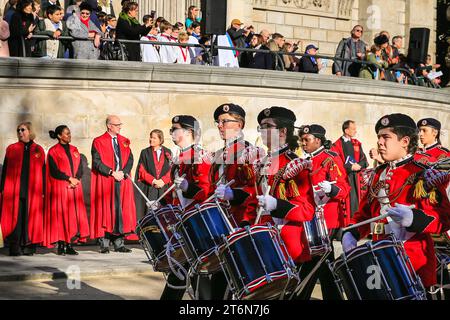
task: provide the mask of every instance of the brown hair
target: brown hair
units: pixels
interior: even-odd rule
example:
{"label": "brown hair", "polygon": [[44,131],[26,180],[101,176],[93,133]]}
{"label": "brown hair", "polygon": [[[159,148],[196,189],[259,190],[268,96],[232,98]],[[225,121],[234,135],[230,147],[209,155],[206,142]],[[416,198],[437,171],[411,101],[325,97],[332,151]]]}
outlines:
{"label": "brown hair", "polygon": [[17,129],[21,128],[20,127],[20,126],[24,126],[29,130],[30,134],[30,140],[34,140],[36,137],[35,133],[34,132],[33,127],[31,122],[27,121],[28,122],[23,122],[19,124],[18,123]]}
{"label": "brown hair", "polygon": [[150,132],[150,138],[152,134],[156,134],[158,137],[160,141],[161,146],[164,142],[164,135],[162,130],[158,129],[155,129]]}
{"label": "brown hair", "polygon": [[244,129],[245,125],[245,119],[241,116],[236,114],[230,113],[228,114],[236,120],[240,121],[242,125],[242,129]]}
{"label": "brown hair", "polygon": [[185,32],[180,32],[178,36],[178,41],[187,40],[189,40],[189,35]]}
{"label": "brown hair", "polygon": [[169,29],[173,29],[173,27],[171,23],[167,21],[162,21],[160,24],[160,32],[162,33]]}
{"label": "brown hair", "polygon": [[138,3],[136,2],[128,2],[124,5],[123,10],[125,13],[129,13],[132,10],[136,9],[138,7]]}

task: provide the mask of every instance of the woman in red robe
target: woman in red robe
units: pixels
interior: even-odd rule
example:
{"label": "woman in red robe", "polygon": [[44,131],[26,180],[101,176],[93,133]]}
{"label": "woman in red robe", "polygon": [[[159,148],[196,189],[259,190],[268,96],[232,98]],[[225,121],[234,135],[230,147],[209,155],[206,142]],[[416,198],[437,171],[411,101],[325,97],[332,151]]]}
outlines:
{"label": "woman in red robe", "polygon": [[10,256],[31,255],[35,254],[36,246],[43,242],[44,185],[45,167],[45,154],[43,148],[34,142],[35,136],[30,122],[25,122],[18,125],[17,132],[18,142],[8,146],[3,164],[2,175],[0,186],[0,219],[3,233],[3,237],[9,245],[9,252]]}
{"label": "woman in red robe", "polygon": [[46,180],[47,184],[46,193],[46,201],[44,221],[45,237],[44,246],[51,247],[58,242],[57,255],[77,255],[78,253],[72,248],[72,243],[81,242],[85,242],[89,234],[89,229],[87,215],[84,202],[83,191],[82,185],[80,180],[83,174],[80,155],[78,149],[70,144],[71,140],[71,133],[69,128],[64,125],[60,125],[53,131],[49,131],[50,138],[59,140],[57,144],[50,148],[47,158],[47,169]]}

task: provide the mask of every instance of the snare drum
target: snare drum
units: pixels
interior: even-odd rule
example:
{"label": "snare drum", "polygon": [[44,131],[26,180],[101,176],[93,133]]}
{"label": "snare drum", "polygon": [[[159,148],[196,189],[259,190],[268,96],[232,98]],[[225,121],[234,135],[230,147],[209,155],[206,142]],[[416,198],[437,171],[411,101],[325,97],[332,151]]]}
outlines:
{"label": "snare drum", "polygon": [[308,242],[309,247],[310,255],[314,257],[323,255],[327,252],[331,250],[331,245],[325,220],[323,216],[323,213],[318,211],[315,214],[312,220],[303,222],[306,238]]}
{"label": "snare drum", "polygon": [[231,223],[226,209],[221,206],[218,202],[208,202],[201,205],[197,205],[192,209],[186,212],[182,217],[177,229],[183,240],[190,264],[195,272],[205,274],[213,273],[221,269],[220,267],[217,250],[219,245],[223,244],[223,236],[229,235],[232,231],[234,227]]}
{"label": "snare drum", "polygon": [[420,279],[415,272],[405,251],[402,243],[391,236],[386,239],[378,241],[369,241],[362,245],[355,248],[348,253],[343,253],[332,265],[333,272],[341,291],[344,292],[349,300],[426,300],[425,290]]}
{"label": "snare drum", "polygon": [[177,239],[173,232],[176,225],[179,221],[178,215],[181,215],[181,209],[176,206],[168,205],[154,212],[151,212],[144,216],[138,223],[136,230],[136,232],[139,236],[140,242],[149,260],[152,264],[155,271],[168,272],[170,269],[168,258],[165,251],[168,249],[172,258],[182,264],[187,260],[181,244]]}
{"label": "snare drum", "polygon": [[251,227],[246,227],[235,232],[224,239],[224,244],[220,247],[219,252],[220,259],[231,291],[236,299],[242,300],[261,299],[276,299],[283,295],[293,291],[298,284],[299,280],[296,270],[296,266],[290,257],[277,229],[269,224],[267,225],[255,225]]}

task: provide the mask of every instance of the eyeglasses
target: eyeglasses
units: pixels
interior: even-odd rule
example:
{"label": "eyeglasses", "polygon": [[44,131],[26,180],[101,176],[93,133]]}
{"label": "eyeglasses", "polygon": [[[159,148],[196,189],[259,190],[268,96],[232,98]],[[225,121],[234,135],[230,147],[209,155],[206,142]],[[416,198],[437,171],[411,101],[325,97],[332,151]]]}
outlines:
{"label": "eyeglasses", "polygon": [[171,134],[177,130],[180,129],[184,129],[182,128],[176,127],[172,127],[169,129],[169,133]]}
{"label": "eyeglasses", "polygon": [[88,12],[80,12],[81,15],[89,15],[92,13]]}
{"label": "eyeglasses", "polygon": [[357,32],[361,32],[362,34],[363,30],[361,29],[356,29],[353,31]]}
{"label": "eyeglasses", "polygon": [[238,120],[226,119],[218,121],[216,119],[215,124],[218,128],[219,125],[225,126],[228,123],[235,122],[239,122]]}
{"label": "eyeglasses", "polygon": [[19,128],[18,130],[17,128],[17,133],[23,132],[27,129],[23,128]]}
{"label": "eyeglasses", "polygon": [[109,123],[114,126],[119,127],[123,125],[123,123],[115,124]]}
{"label": "eyeglasses", "polygon": [[257,131],[260,132],[262,131],[260,130],[264,130],[278,128],[276,125],[268,124],[270,123],[266,123],[261,125],[260,124],[257,128]]}

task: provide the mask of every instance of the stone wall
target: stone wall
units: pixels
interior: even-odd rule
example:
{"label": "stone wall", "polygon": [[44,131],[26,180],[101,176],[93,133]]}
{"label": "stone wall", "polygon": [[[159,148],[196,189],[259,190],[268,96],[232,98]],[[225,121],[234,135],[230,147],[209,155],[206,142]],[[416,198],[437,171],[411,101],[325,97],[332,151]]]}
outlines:
{"label": "stone wall", "polygon": [[366,151],[376,143],[374,124],[384,113],[405,112],[417,120],[423,117],[437,117],[443,124],[443,144],[450,145],[448,131],[450,127],[449,91],[354,78],[336,78],[332,76],[257,70],[235,70],[213,67],[177,65],[148,64],[123,62],[60,60],[54,61],[16,58],[12,59],[0,59],[0,149],[0,159],[3,159],[6,146],[16,141],[16,125],[22,121],[33,121],[37,134],[37,142],[43,145],[46,150],[56,142],[48,137],[48,131],[61,124],[67,124],[72,130],[73,142],[91,163],[90,148],[93,138],[105,131],[104,121],[107,114],[118,114],[124,123],[123,134],[131,139],[133,152],[138,158],[140,150],[147,146],[149,132],[157,127],[164,131],[168,147],[173,147],[168,134],[172,117],[177,114],[192,114],[200,120],[203,130],[203,144],[212,151],[222,146],[212,115],[216,107],[222,103],[233,102],[243,106],[248,113],[245,134],[250,142],[259,144],[256,117],[261,110],[274,105],[285,106],[293,110],[298,118],[297,125],[319,123],[327,129],[327,135],[330,140],[336,140],[341,134],[341,125],[344,120],[352,119],[357,122],[360,139]]}

